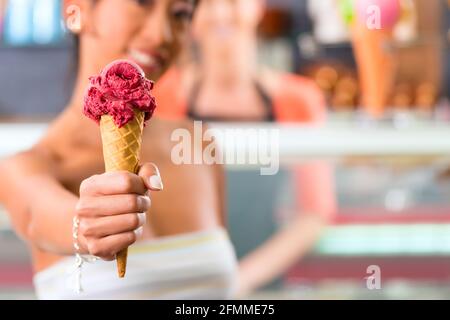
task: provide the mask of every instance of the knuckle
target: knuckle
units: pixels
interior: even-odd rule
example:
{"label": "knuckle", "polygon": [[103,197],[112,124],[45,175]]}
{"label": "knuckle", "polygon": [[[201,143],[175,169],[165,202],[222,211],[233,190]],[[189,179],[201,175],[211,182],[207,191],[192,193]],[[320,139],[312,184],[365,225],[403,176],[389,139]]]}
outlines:
{"label": "knuckle", "polygon": [[126,198],[126,210],[129,212],[135,212],[139,210],[139,201],[138,196],[134,195],[127,195]]}
{"label": "knuckle", "polygon": [[128,192],[132,190],[133,188],[133,182],[132,178],[130,174],[126,172],[120,172],[119,174],[118,172],[119,184],[120,186],[123,191]]}
{"label": "knuckle", "polygon": [[89,222],[84,219],[82,220],[81,220],[79,225],[79,229],[78,229],[80,234],[86,237],[92,235],[92,227],[91,227]]}
{"label": "knuckle", "polygon": [[90,254],[96,256],[102,256],[104,252],[103,251],[102,247],[99,245],[98,241],[94,241],[90,240],[92,241],[88,241],[87,245]]}
{"label": "knuckle", "polygon": [[82,205],[81,201],[82,203],[81,197],[77,202],[75,208],[75,213],[76,217],[79,217],[81,212],[83,208],[82,209]]}
{"label": "knuckle", "polygon": [[159,172],[159,170],[155,163],[151,162],[146,162],[142,167],[142,171],[143,171],[148,175],[153,175]]}
{"label": "knuckle", "polygon": [[138,208],[140,212],[149,210],[151,207],[151,200],[150,196],[144,196],[142,201],[141,204],[140,208]]}
{"label": "knuckle", "polygon": [[79,193],[82,194],[86,193],[86,192],[88,188],[88,183],[89,185],[88,179],[84,180],[83,180],[80,185]]}
{"label": "knuckle", "polygon": [[135,241],[136,243],[137,238],[135,233],[133,232],[129,232],[127,233],[126,234],[126,238],[127,246],[128,246],[134,243]]}
{"label": "knuckle", "polygon": [[92,182],[93,184],[94,179],[96,179],[96,176],[92,176],[82,181],[80,185],[80,190],[79,188],[80,195],[83,194],[87,194],[91,188]]}
{"label": "knuckle", "polygon": [[128,219],[129,219],[129,224],[131,228],[135,229],[139,227],[139,218],[137,214],[131,214]]}
{"label": "knuckle", "polygon": [[146,163],[142,165],[139,171],[139,175],[144,176],[148,176],[152,175],[154,170],[153,169],[149,163]]}
{"label": "knuckle", "polygon": [[90,254],[101,258],[104,260],[108,260],[110,256],[111,258],[115,254],[103,246],[97,241],[91,241],[89,245],[88,244],[88,249]]}
{"label": "knuckle", "polygon": [[80,217],[88,216],[92,209],[93,209],[90,203],[89,199],[85,198],[86,197],[81,197],[78,201],[75,208],[76,212],[76,215]]}

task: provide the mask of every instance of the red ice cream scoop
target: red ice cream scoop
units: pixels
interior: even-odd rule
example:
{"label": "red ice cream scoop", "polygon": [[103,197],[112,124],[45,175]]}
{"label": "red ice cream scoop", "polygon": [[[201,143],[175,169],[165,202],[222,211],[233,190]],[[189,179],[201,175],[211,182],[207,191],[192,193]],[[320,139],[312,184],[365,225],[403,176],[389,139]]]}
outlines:
{"label": "red ice cream scoop", "polygon": [[156,107],[155,99],[151,93],[154,83],[146,78],[144,72],[139,66],[132,62],[125,60],[117,60],[106,66],[98,76],[93,76],[89,78],[90,83],[85,94],[83,111],[85,115],[98,123],[103,115],[110,115],[113,119],[115,124],[120,128],[134,119],[134,108],[145,113],[144,121],[148,121],[151,118]]}

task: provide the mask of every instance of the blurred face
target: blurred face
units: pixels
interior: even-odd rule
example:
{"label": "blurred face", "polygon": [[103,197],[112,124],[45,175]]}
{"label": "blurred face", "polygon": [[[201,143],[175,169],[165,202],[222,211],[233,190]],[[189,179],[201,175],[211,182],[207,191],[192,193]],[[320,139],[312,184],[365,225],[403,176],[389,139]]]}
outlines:
{"label": "blurred face", "polygon": [[256,32],[257,27],[262,17],[264,10],[264,4],[263,0],[202,0],[199,5],[194,24],[194,30],[196,38],[201,44],[207,42],[212,45],[220,47],[233,44],[236,38],[249,36],[254,37]]}
{"label": "blurred face", "polygon": [[79,33],[81,46],[80,58],[81,62],[98,71],[113,60],[118,59],[128,59],[132,60],[142,67],[150,79],[157,80],[179,54],[188,35],[190,22],[194,9],[194,0],[74,0],[65,2],[66,8],[72,5],[79,6],[81,21]]}

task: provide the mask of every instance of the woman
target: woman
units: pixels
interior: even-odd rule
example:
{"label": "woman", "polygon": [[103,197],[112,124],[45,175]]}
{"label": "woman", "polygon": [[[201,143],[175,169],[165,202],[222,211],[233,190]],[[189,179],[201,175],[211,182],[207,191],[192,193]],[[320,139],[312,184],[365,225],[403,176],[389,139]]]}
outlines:
{"label": "woman", "polygon": [[[144,131],[141,169],[137,175],[124,172],[104,173],[99,128],[94,122],[82,116],[83,97],[88,78],[114,59],[129,59],[141,66],[150,79],[157,80],[179,53],[188,32],[189,24],[195,5],[192,0],[163,0],[149,1],[127,0],[66,0],[63,7],[71,22],[69,26],[79,39],[79,64],[76,84],[71,101],[64,112],[53,122],[44,137],[30,150],[3,161],[0,165],[2,180],[0,187],[0,199],[10,213],[10,217],[16,231],[29,244],[35,271],[34,283],[39,298],[101,298],[229,298],[233,289],[235,265],[235,257],[223,227],[219,168],[210,166],[174,166],[170,158],[170,133],[177,128],[192,129],[189,121],[165,122],[153,118]],[[93,255],[105,260],[85,265],[83,271],[84,294],[77,295],[67,288],[67,268],[73,268],[73,256],[72,219],[79,218],[78,241],[80,253]],[[130,247],[126,279],[117,279],[113,258],[118,251],[138,241],[137,245]],[[150,207],[149,190],[153,191],[151,215],[145,216]],[[159,172],[164,175],[164,192],[162,180]],[[158,164],[159,169],[155,166],[149,160]]]}
{"label": "woman", "polygon": [[[257,27],[264,13],[264,0],[204,0],[200,5],[194,23],[194,30],[200,53],[200,63],[189,66],[184,69],[171,69],[157,85],[156,92],[161,107],[156,111],[159,116],[174,119],[189,118],[201,120],[220,121],[268,121],[306,123],[310,125],[321,125],[325,122],[326,110],[322,94],[311,81],[295,75],[280,73],[258,65],[257,48]],[[310,250],[335,212],[335,201],[332,169],[327,165],[317,161],[293,168],[292,173],[295,186],[296,211],[300,213],[288,225],[262,243],[242,250],[243,255],[240,265],[239,295],[244,296],[270,282],[284,272]],[[234,186],[240,186],[242,194],[259,185],[271,183],[266,179],[251,185],[242,186],[248,178],[238,178],[244,173],[239,173],[230,177],[236,180]],[[262,195],[248,192],[239,201],[257,205],[261,200]],[[260,216],[252,218],[249,224],[255,226],[260,219],[268,219]],[[184,83],[184,90],[174,90],[179,83]],[[248,210],[241,209],[235,214],[244,215]],[[264,210],[248,207],[253,211]]]}

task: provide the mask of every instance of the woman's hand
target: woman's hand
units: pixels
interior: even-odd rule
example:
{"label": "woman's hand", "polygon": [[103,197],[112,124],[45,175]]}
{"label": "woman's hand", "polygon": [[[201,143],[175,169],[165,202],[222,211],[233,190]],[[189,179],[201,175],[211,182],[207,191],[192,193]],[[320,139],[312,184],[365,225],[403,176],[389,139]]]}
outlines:
{"label": "woman's hand", "polygon": [[159,191],[163,188],[158,169],[152,164],[145,164],[140,169],[138,175],[127,172],[111,172],[93,176],[83,181],[80,187],[80,197],[76,207],[76,217],[79,221],[78,238],[81,253],[93,255],[105,260],[114,260],[116,253],[132,244],[141,236],[146,219],[146,213],[151,206],[151,202],[148,190]]}

